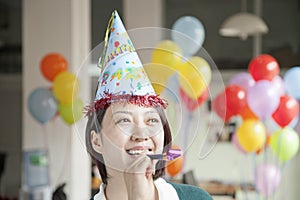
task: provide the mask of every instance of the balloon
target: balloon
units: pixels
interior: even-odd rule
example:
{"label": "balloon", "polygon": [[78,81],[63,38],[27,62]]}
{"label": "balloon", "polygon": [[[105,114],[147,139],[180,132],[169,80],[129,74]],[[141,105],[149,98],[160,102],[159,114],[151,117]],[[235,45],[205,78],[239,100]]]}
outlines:
{"label": "balloon", "polygon": [[232,137],[232,140],[231,141],[238,151],[244,154],[248,153],[243,149],[239,143],[237,136],[237,133],[234,133]]}
{"label": "balloon", "polygon": [[285,95],[280,97],[280,101],[279,105],[275,111],[272,115],[272,116],[275,121],[279,126],[284,127],[288,125],[292,120],[298,116],[299,112],[299,105],[296,99],[287,95]]}
{"label": "balloon", "polygon": [[[173,177],[181,172],[181,171],[183,167],[183,156],[181,156],[173,160],[167,162],[166,166],[166,170],[169,175]],[[176,146],[172,146],[172,149],[180,149],[180,148]]]}
{"label": "balloon", "polygon": [[274,153],[278,158],[280,161],[285,162],[289,160],[296,155],[297,152],[299,148],[299,137],[297,133],[291,128],[289,127],[285,127],[285,128],[277,130],[271,137],[270,146]]}
{"label": "balloon", "polygon": [[175,73],[175,70],[170,68],[167,66],[159,64],[152,63],[144,65],[144,68],[153,87],[156,93],[157,94],[161,94],[166,87],[167,85],[167,81],[170,76]]}
{"label": "balloon", "polygon": [[209,95],[209,91],[208,88],[203,92],[197,100],[194,100],[188,97],[188,95],[184,92],[182,88],[179,88],[179,93],[182,100],[185,105],[189,111],[193,111],[198,107],[205,101],[206,101]]}
{"label": "balloon", "polygon": [[57,53],[49,53],[43,57],[40,63],[40,68],[41,72],[43,75],[47,80],[52,82],[56,76],[60,73],[64,71],[67,71],[68,67],[68,64],[65,58],[61,55]]}
{"label": "balloon", "polygon": [[179,71],[179,80],[181,87],[186,93],[190,98],[196,100],[204,91],[208,86],[211,80],[211,70],[209,65],[206,60],[200,57],[194,56],[195,57],[191,57],[188,61],[183,64]]}
{"label": "balloon", "polygon": [[184,56],[189,57],[195,54],[201,47],[204,41],[205,37],[205,32],[204,27],[200,21],[196,18],[191,16],[183,16],[176,20],[173,26],[172,25],[172,30],[173,30],[171,34],[172,39],[175,43],[179,45],[183,52]]}
{"label": "balloon", "polygon": [[30,112],[34,119],[35,119],[42,124],[44,124],[54,117],[57,111],[58,106],[56,101],[51,91],[47,89],[43,88],[36,88],[30,95],[28,101],[28,107]]}
{"label": "balloon", "polygon": [[256,154],[259,155],[261,153],[269,146],[270,142],[271,135],[268,133],[266,133],[266,139],[265,143],[260,149],[256,150]]}
{"label": "balloon", "polygon": [[262,55],[257,56],[250,61],[248,68],[249,73],[250,73],[255,81],[263,80],[267,80],[272,81],[273,78],[279,74],[280,68],[279,70],[279,65],[276,59],[270,55],[266,54],[262,54]]}
{"label": "balloon", "polygon": [[264,119],[268,118],[277,108],[279,104],[280,98],[279,94],[277,92],[273,86],[270,81],[265,80],[261,80],[261,81],[256,82],[256,84],[252,87],[248,89],[247,94],[247,101],[250,108],[253,112],[253,113],[259,117],[259,118]]}
{"label": "balloon", "polygon": [[300,100],[300,67],[294,67],[287,70],[287,71],[284,76],[284,83],[287,93],[291,96],[299,100]]}
{"label": "balloon", "polygon": [[241,116],[243,120],[250,119],[259,119],[253,112],[249,107],[248,104],[241,110],[240,115]]}
{"label": "balloon", "polygon": [[62,104],[64,103],[59,104],[59,111],[60,115],[65,122],[70,125],[77,121],[82,117],[84,104],[83,103],[81,99],[75,99],[72,104]]}
{"label": "balloon", "polygon": [[71,104],[74,98],[77,98],[77,96],[79,89],[79,83],[76,77],[72,74],[68,72],[63,72],[56,76],[55,80],[54,78],[53,87],[53,92],[56,98],[62,103],[67,104]]}
{"label": "balloon", "polygon": [[239,73],[235,75],[230,79],[229,84],[230,85],[234,85],[232,84],[238,85],[242,87],[246,90],[251,87],[254,86],[255,82],[251,75],[249,73],[241,72],[243,73]]}
{"label": "balloon", "polygon": [[275,76],[271,82],[273,86],[279,95],[281,96],[285,94],[285,90],[284,83],[281,77],[279,76]]}
{"label": "balloon", "polygon": [[239,126],[237,130],[237,134],[238,140],[242,148],[247,152],[254,152],[261,148],[262,148],[265,143],[266,139],[266,131],[264,126],[263,123],[257,120],[251,119],[247,119],[249,120],[246,120]]}
{"label": "balloon", "polygon": [[227,109],[226,102],[226,98],[225,91],[219,94],[213,99],[212,104],[212,109],[223,121],[228,122],[233,115],[230,110]]}
{"label": "balloon", "polygon": [[281,173],[279,169],[275,166],[271,164],[262,164],[258,166],[257,165],[255,172],[255,186],[259,193],[260,193],[268,197],[275,193],[276,190],[280,183],[281,179]]}
{"label": "balloon", "polygon": [[[176,70],[180,68],[182,57],[181,53],[181,49],[172,41],[168,40],[163,40],[165,41],[160,42],[155,48],[152,54],[152,62],[156,64],[160,64],[170,68],[171,69]],[[172,75],[170,74],[166,75],[169,77]]]}
{"label": "balloon", "polygon": [[247,91],[240,86],[236,85],[229,85],[225,87],[226,102],[226,106],[230,113],[234,115],[240,114],[243,109],[247,106],[246,92]]}
{"label": "balloon", "polygon": [[[275,121],[273,118],[274,117],[270,117],[268,118],[267,118],[264,122],[266,129],[272,134],[276,131],[284,127],[279,126]],[[299,120],[299,118],[297,117],[295,118],[287,125],[285,127],[295,128]]]}

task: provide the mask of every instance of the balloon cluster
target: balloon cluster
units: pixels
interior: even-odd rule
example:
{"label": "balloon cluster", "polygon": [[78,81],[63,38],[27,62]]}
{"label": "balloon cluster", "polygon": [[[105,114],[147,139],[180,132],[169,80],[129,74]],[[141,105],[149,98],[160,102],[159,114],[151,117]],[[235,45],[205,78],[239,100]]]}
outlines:
{"label": "balloon cluster", "polygon": [[[244,153],[251,153],[253,152],[258,154],[270,147],[276,158],[283,164],[293,158],[296,154],[299,148],[299,136],[294,129],[299,119],[299,107],[300,91],[299,87],[300,83],[300,67],[291,67],[285,74],[283,80],[279,75],[280,68],[276,59],[270,55],[266,54],[262,54],[252,59],[248,66],[248,72],[239,73],[232,77],[225,89],[214,98],[212,102],[212,108],[218,116],[227,122],[234,116],[240,116],[242,121],[232,139],[232,142],[237,149]],[[279,183],[280,177],[280,172],[276,167],[269,164],[265,164],[257,167],[256,172],[258,174],[264,173],[264,176],[257,176],[256,185],[258,191],[268,196],[272,195]],[[261,179],[264,178],[264,185]]]}
{"label": "balloon cluster", "polygon": [[48,88],[40,87],[32,91],[29,97],[28,102],[28,107],[31,114],[36,120],[42,124],[45,124],[57,115],[60,115],[64,122],[70,125],[79,120],[82,116],[83,107],[83,103],[81,99],[77,97],[79,90],[79,82],[75,75],[67,71],[68,69],[68,63],[66,59],[61,55],[57,53],[49,53],[43,57],[40,63],[40,70],[45,79],[53,83],[52,88]]}
{"label": "balloon cluster", "polygon": [[157,94],[161,94],[166,89],[168,89],[172,86],[168,85],[169,80],[174,80],[174,76],[177,82],[179,82],[179,88],[175,88],[176,95],[178,94],[188,110],[193,111],[203,103],[208,97],[208,86],[211,80],[211,68],[207,61],[203,58],[195,55],[202,46],[205,36],[204,28],[201,22],[197,18],[190,16],[185,16],[180,18],[174,23],[171,34],[172,40],[163,40],[154,48],[152,55],[152,63],[145,66],[145,69]]}

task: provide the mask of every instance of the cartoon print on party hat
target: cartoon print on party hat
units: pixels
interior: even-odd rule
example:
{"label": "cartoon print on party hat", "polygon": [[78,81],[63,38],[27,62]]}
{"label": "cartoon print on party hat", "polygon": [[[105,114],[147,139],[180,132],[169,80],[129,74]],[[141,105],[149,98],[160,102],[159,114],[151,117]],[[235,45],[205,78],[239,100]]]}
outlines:
{"label": "cartoon print on party hat", "polygon": [[110,20],[108,26],[105,38],[105,44],[103,53],[99,60],[98,66],[101,68],[101,74],[98,81],[98,85],[94,102],[94,108],[97,110],[106,106],[113,102],[124,100],[128,101],[128,102],[143,106],[161,106],[165,109],[167,104],[166,101],[158,97],[155,93],[136,51],[118,14],[117,11],[114,11]]}

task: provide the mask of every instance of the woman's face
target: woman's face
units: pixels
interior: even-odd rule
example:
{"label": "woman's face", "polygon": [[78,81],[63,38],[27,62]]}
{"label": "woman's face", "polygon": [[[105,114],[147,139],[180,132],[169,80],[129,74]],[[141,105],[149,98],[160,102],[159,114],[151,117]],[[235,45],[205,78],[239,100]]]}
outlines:
{"label": "woman's face", "polygon": [[[99,151],[103,156],[106,167],[112,168],[116,170],[126,170],[135,159],[143,154],[163,153],[164,134],[162,121],[156,109],[143,107],[127,103],[115,103],[110,105],[105,114],[102,123],[101,134],[97,134],[100,138],[101,143]],[[153,165],[155,166],[156,161],[153,161]]]}

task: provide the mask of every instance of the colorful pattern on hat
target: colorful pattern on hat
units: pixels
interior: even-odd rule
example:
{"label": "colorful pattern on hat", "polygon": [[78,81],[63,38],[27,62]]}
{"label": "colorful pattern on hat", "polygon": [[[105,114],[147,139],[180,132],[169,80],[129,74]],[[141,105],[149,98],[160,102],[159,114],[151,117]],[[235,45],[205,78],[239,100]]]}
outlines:
{"label": "colorful pattern on hat", "polygon": [[[100,58],[98,64],[102,71],[98,81],[98,85],[94,102],[96,110],[102,108],[106,105],[116,101],[125,100],[132,103],[133,102],[140,105],[147,106],[157,106],[159,105],[165,108],[167,103],[156,95],[154,90],[149,80],[141,62],[118,14],[115,10],[111,18],[107,29],[103,54]],[[139,103],[135,100],[139,99]]]}

